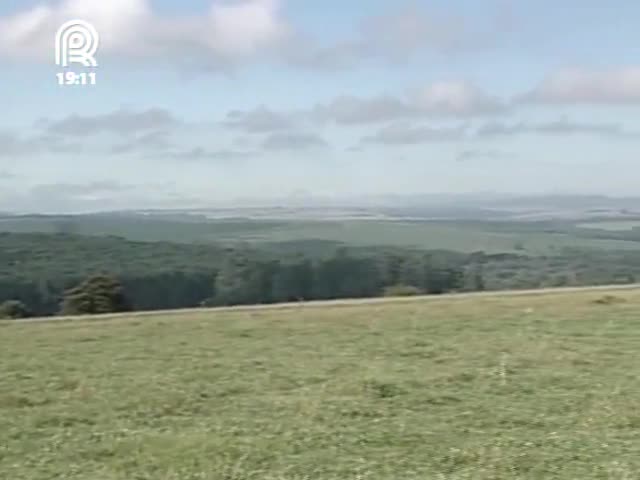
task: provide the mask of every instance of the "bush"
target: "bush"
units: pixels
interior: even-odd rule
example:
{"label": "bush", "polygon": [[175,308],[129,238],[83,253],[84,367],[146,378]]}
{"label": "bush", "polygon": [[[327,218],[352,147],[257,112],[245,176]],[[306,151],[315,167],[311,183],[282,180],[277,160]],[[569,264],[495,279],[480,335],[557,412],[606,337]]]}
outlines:
{"label": "bush", "polygon": [[10,300],[0,304],[0,319],[23,319],[32,316],[31,312],[28,309],[22,302],[15,300]]}
{"label": "bush", "polygon": [[420,289],[414,286],[408,285],[393,285],[385,288],[383,294],[386,297],[400,297],[417,296],[423,293]]}
{"label": "bush", "polygon": [[599,298],[593,301],[594,304],[603,305],[611,305],[620,303],[624,303],[626,300],[622,298],[612,295],[606,295],[604,296]]}

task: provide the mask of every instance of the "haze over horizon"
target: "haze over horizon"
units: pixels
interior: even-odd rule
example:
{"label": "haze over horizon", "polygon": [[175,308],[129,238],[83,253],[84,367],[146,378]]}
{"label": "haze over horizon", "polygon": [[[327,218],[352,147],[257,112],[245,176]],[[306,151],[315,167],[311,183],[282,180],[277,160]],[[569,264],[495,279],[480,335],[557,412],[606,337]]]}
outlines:
{"label": "haze over horizon", "polygon": [[[530,194],[554,193],[632,196],[638,192],[640,129],[640,45],[637,29],[640,7],[638,2],[583,0],[520,2],[512,0],[411,1],[369,0],[310,2],[299,0],[109,0],[20,1],[0,3],[0,58],[3,75],[0,101],[6,114],[0,120],[0,211],[71,211],[227,205],[236,199],[331,198],[407,194],[496,192]],[[60,24],[77,17],[91,22],[101,34],[96,86],[59,86],[56,81],[53,40]]]}

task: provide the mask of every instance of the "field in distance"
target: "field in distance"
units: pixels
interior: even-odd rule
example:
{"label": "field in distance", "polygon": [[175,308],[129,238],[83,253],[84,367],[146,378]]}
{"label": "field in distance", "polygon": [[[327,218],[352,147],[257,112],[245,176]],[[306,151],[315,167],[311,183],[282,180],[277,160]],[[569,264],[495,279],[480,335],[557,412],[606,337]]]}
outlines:
{"label": "field in distance", "polygon": [[[507,220],[498,221],[478,220],[439,220],[390,218],[374,219],[311,220],[307,219],[210,219],[194,215],[147,216],[134,214],[126,215],[102,215],[56,216],[0,217],[0,231],[22,233],[40,232],[45,233],[73,233],[98,236],[116,235],[130,240],[147,242],[162,241],[185,243],[212,243],[235,244],[243,242],[259,246],[287,243],[318,241],[357,247],[386,246],[432,250],[444,249],[467,253],[481,251],[489,254],[514,252],[531,255],[545,255],[567,248],[582,248],[612,250],[640,250],[640,230],[632,228],[636,222],[640,226],[640,220],[590,222],[563,220],[538,222]],[[627,229],[620,229],[619,225],[626,225]]]}
{"label": "field in distance", "polygon": [[152,480],[437,479],[631,479],[640,471],[640,318],[640,290],[559,291],[533,295],[483,295],[263,310],[203,311],[101,320],[81,320],[38,323],[0,322],[0,478],[39,480],[50,479]]}

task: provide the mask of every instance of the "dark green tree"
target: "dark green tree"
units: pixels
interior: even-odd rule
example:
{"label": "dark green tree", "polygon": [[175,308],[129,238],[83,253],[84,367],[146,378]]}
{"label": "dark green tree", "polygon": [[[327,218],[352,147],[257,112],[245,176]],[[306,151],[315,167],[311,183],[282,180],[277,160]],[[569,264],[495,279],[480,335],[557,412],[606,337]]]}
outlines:
{"label": "dark green tree", "polygon": [[61,310],[61,314],[66,315],[79,315],[112,313],[129,311],[131,307],[126,297],[122,286],[118,279],[108,275],[96,275],[89,278],[77,286],[65,292]]}
{"label": "dark green tree", "polygon": [[215,305],[234,305],[272,303],[273,278],[278,269],[278,263],[274,262],[255,259],[242,252],[235,252],[225,258],[217,274],[215,281]]}
{"label": "dark green tree", "polygon": [[472,277],[473,287],[474,291],[485,291],[486,287],[484,277],[484,270],[482,264],[477,264],[473,269]]}
{"label": "dark green tree", "polygon": [[423,257],[422,262],[423,271],[422,286],[423,290],[429,294],[440,294],[461,288],[463,284],[463,277],[462,272],[457,266],[449,264],[444,257],[436,255],[428,254]]}
{"label": "dark green tree", "polygon": [[272,297],[274,302],[290,302],[311,299],[313,295],[313,289],[314,271],[312,263],[307,259],[299,259],[292,261],[279,263],[277,268],[274,272],[274,276],[272,286]]}
{"label": "dark green tree", "polygon": [[23,319],[32,316],[31,312],[29,310],[22,302],[15,300],[9,300],[0,304],[0,319]]}
{"label": "dark green tree", "polygon": [[344,250],[340,250],[332,257],[318,262],[315,269],[314,282],[314,298],[321,299],[357,298],[380,295],[382,283],[375,259],[362,257],[351,256]]}
{"label": "dark green tree", "polygon": [[405,265],[406,263],[404,258],[398,254],[392,253],[388,253],[382,257],[381,267],[381,273],[383,280],[386,285],[395,285],[403,283],[403,273],[406,269]]}

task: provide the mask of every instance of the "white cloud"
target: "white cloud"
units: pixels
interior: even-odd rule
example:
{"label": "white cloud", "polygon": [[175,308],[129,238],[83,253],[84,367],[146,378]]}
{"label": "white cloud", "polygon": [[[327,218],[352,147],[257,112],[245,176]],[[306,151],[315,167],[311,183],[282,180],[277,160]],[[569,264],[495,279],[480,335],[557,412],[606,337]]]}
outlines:
{"label": "white cloud", "polygon": [[338,70],[354,67],[364,62],[381,60],[394,64],[407,61],[424,52],[431,52],[450,56],[456,54],[474,52],[499,46],[499,40],[507,30],[505,24],[508,14],[504,7],[498,8],[495,17],[487,21],[425,7],[418,1],[389,2],[393,6],[382,13],[366,18],[349,38],[336,41],[309,38],[303,33],[298,32],[298,39],[290,44],[285,52],[285,57],[292,65],[321,70]]}
{"label": "white cloud", "polygon": [[75,143],[70,143],[63,139],[44,134],[33,136],[20,135],[13,132],[5,131],[0,131],[0,158],[9,158],[30,156],[40,154],[64,154],[82,151],[82,145]]}
{"label": "white cloud", "polygon": [[489,95],[473,85],[466,82],[439,82],[430,85],[419,91],[414,96],[415,106],[423,112],[433,114],[467,116],[483,114],[499,113],[504,111],[508,108],[500,99]]}
{"label": "white cloud", "polygon": [[229,128],[239,129],[249,133],[266,133],[289,130],[298,125],[310,126],[315,124],[332,123],[345,126],[353,126],[422,118],[469,118],[504,114],[509,111],[510,106],[497,97],[492,96],[470,83],[461,81],[451,81],[434,83],[421,88],[410,90],[404,95],[383,94],[370,97],[360,97],[353,95],[340,95],[325,103],[319,103],[309,108],[295,111],[277,111],[262,105],[250,110],[233,110],[228,112],[221,124]]}
{"label": "white cloud", "polygon": [[463,17],[444,14],[437,11],[427,11],[415,3],[402,5],[382,15],[368,19],[364,24],[362,30],[366,43],[373,46],[375,51],[394,59],[403,59],[426,46],[436,51],[447,52],[462,49],[475,49],[477,46],[472,33],[468,28]]}
{"label": "white cloud", "polygon": [[474,149],[463,151],[456,156],[456,162],[462,162],[478,160],[484,160],[488,161],[497,160],[509,160],[517,158],[517,155],[515,153],[498,150],[481,150]]}
{"label": "white cloud", "polygon": [[533,103],[548,104],[608,104],[619,105],[640,103],[640,67],[629,67],[607,70],[566,69],[550,75],[531,91],[519,97],[520,101]]}
{"label": "white cloud", "polygon": [[201,147],[192,148],[170,152],[160,156],[154,155],[150,155],[151,158],[165,158],[171,160],[183,162],[184,161],[205,161],[228,162],[248,159],[256,155],[256,152],[245,150],[221,149],[210,149]]}
{"label": "white cloud", "polygon": [[353,96],[342,96],[325,105],[317,105],[313,110],[312,115],[316,118],[323,120],[330,120],[340,124],[359,124],[383,122],[418,117],[470,117],[504,113],[509,109],[501,100],[486,93],[470,83],[458,81],[438,82],[410,92],[404,98],[386,95],[369,98],[360,98]]}
{"label": "white cloud", "polygon": [[187,60],[191,57],[203,55],[220,62],[234,62],[267,50],[286,36],[289,28],[279,16],[279,0],[243,0],[230,4],[213,3],[207,16],[163,17],[154,12],[150,0],[65,0],[53,6],[41,5],[28,10],[0,18],[0,56],[13,58],[46,61],[53,58],[55,30],[66,21],[78,18],[91,22],[99,32],[101,37],[100,53],[124,57],[143,57],[171,53],[174,59]]}
{"label": "white cloud", "polygon": [[170,112],[160,108],[151,108],[143,111],[132,111],[121,109],[105,114],[100,114],[91,116],[71,115],[59,120],[52,121],[42,120],[47,132],[53,135],[59,135],[75,137],[81,137],[104,133],[110,133],[125,136],[160,130],[164,131],[178,126],[182,123]]}
{"label": "white cloud", "polygon": [[292,115],[282,113],[273,111],[263,106],[260,106],[253,110],[245,111],[235,110],[228,112],[225,119],[222,123],[225,127],[244,130],[249,133],[265,133],[289,129],[294,126]]}
{"label": "white cloud", "polygon": [[361,98],[353,96],[339,96],[327,104],[321,104],[317,105],[312,109],[311,116],[321,121],[331,121],[341,124],[349,125],[354,124],[374,123],[414,116],[418,112],[405,101],[396,97],[383,95],[369,98]]}
{"label": "white cloud", "polygon": [[264,150],[276,151],[299,150],[304,150],[318,148],[328,148],[329,146],[327,142],[321,137],[313,133],[295,132],[286,132],[282,133],[274,133],[268,136],[264,141],[262,146]]}
{"label": "white cloud", "polygon": [[229,52],[236,54],[248,55],[260,50],[266,45],[282,37],[286,32],[286,28],[277,16],[279,4],[278,0],[251,0],[243,3],[230,5],[222,5],[214,4],[211,9],[210,18],[211,35],[208,39],[208,44],[211,49],[223,55]]}
{"label": "white cloud", "polygon": [[303,68],[331,70],[354,67],[365,61],[404,61],[424,52],[434,52],[449,55],[494,47],[504,31],[496,22],[482,21],[423,7],[417,2],[401,2],[380,14],[369,16],[345,39],[315,38],[289,24],[281,13],[284,0],[211,0],[208,11],[193,15],[165,16],[154,10],[152,0],[53,0],[53,4],[42,0],[41,5],[0,18],[0,57],[25,58],[50,61],[53,54],[53,40],[56,29],[67,20],[78,18],[92,22],[101,35],[100,55],[112,55],[116,58],[150,59],[214,70],[231,66],[242,60],[265,58],[265,54],[273,54],[273,58]]}
{"label": "white cloud", "polygon": [[622,124],[616,123],[589,123],[573,121],[566,118],[562,118],[556,121],[537,123],[522,122],[509,124],[498,122],[489,123],[480,127],[475,134],[480,137],[497,137],[514,136],[526,134],[532,134],[552,136],[587,135],[594,135],[608,138],[629,139],[636,139],[640,138],[637,132],[627,131]]}
{"label": "white cloud", "polygon": [[465,125],[454,127],[434,127],[418,125],[413,125],[405,123],[398,123],[383,128],[373,135],[362,139],[362,143],[370,144],[399,145],[413,145],[427,143],[441,142],[460,141],[466,138],[467,129]]}

